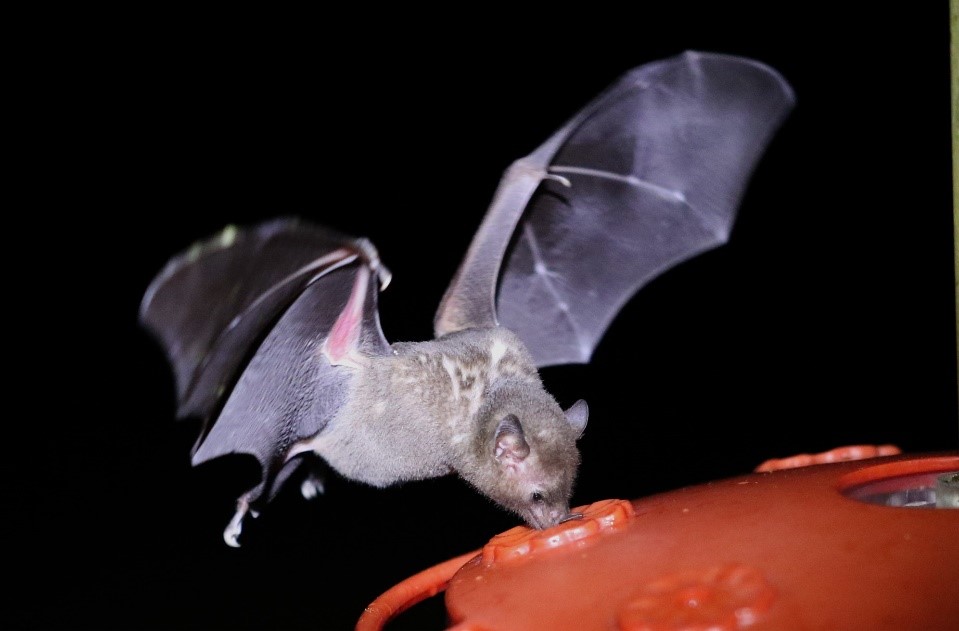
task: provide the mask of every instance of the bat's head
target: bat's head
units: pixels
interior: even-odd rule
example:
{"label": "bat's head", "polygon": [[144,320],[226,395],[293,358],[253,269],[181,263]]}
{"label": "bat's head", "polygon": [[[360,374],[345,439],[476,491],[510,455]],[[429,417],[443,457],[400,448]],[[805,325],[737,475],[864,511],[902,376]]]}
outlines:
{"label": "bat's head", "polygon": [[479,490],[504,507],[517,514],[532,527],[542,529],[556,525],[569,515],[569,502],[580,460],[576,442],[585,428],[588,412],[585,402],[579,401],[564,412],[551,396],[538,384],[522,383],[496,390],[488,399],[481,414],[484,430],[478,434],[476,446],[480,463],[471,474],[463,476]]}

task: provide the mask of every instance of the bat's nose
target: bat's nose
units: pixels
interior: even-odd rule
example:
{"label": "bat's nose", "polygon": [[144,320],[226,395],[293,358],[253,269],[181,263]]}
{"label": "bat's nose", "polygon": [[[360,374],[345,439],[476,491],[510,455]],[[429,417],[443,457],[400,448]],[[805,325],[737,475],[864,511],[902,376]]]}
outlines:
{"label": "bat's nose", "polygon": [[570,513],[568,506],[564,506],[546,508],[541,506],[539,510],[534,510],[529,516],[528,523],[535,528],[540,530],[552,527],[570,520],[580,519],[584,516],[580,513]]}
{"label": "bat's nose", "polygon": [[553,518],[554,523],[560,523],[569,513],[569,507],[565,505],[553,510],[551,517]]}
{"label": "bat's nose", "polygon": [[547,527],[555,526],[571,519],[575,519],[582,516],[581,514],[571,514],[568,507],[564,505],[564,506],[553,508],[548,512],[547,519]]}

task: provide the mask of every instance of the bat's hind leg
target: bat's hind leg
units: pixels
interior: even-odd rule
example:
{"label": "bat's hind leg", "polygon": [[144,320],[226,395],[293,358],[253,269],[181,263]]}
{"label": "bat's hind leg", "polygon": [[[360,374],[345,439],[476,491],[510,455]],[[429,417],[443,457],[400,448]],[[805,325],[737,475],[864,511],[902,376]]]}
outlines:
{"label": "bat's hind leg", "polygon": [[254,518],[258,517],[259,513],[251,508],[251,503],[254,499],[254,492],[251,491],[241,496],[237,501],[237,509],[233,517],[228,524],[223,533],[223,537],[226,544],[232,547],[240,547],[238,539],[242,531],[243,521],[247,514]]}
{"label": "bat's hind leg", "polygon": [[305,463],[303,467],[307,471],[300,484],[300,491],[303,498],[307,500],[312,500],[325,493],[325,482],[327,469],[322,460],[316,457],[312,450],[312,439],[308,439],[295,445],[288,456],[288,460],[294,456],[301,454]]}

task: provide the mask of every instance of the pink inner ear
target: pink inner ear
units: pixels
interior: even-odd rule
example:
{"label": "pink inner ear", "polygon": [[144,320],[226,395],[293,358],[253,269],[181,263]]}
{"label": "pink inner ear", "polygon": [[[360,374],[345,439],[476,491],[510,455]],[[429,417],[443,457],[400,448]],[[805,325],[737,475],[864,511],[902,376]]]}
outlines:
{"label": "pink inner ear", "polygon": [[529,453],[530,449],[528,444],[522,435],[517,433],[505,431],[501,431],[496,438],[496,444],[495,455],[498,460],[517,463],[523,460]]}

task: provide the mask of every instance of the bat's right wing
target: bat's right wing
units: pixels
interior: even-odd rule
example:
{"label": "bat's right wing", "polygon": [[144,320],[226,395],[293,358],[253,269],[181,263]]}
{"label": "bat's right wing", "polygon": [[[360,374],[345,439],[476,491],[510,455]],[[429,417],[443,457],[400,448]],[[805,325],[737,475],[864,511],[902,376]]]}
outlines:
{"label": "bat's right wing", "polygon": [[539,366],[586,362],[619,309],[642,286],[668,268],[727,241],[740,199],[756,162],[793,103],[791,87],[774,70],[756,61],[723,55],[691,52],[634,69],[588,105],[534,152],[514,163],[504,175],[492,204],[438,310],[434,325],[436,336],[471,327],[506,326],[520,336]]}

